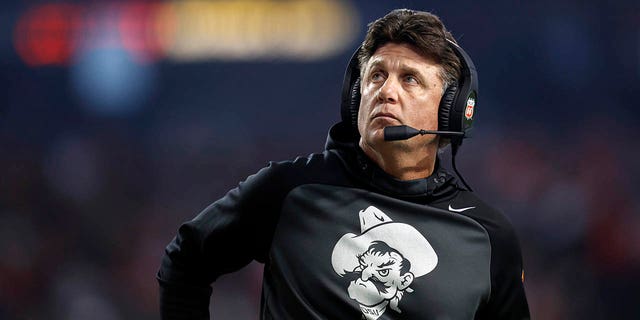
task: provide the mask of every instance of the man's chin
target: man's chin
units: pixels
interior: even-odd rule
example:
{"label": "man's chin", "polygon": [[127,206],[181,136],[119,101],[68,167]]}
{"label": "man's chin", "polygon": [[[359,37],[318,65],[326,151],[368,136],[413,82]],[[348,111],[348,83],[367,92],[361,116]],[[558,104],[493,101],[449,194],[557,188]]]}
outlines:
{"label": "man's chin", "polygon": [[370,146],[380,147],[381,145],[390,143],[390,141],[385,141],[384,138],[384,127],[381,127],[374,130],[369,131],[366,133],[365,140],[364,142]]}

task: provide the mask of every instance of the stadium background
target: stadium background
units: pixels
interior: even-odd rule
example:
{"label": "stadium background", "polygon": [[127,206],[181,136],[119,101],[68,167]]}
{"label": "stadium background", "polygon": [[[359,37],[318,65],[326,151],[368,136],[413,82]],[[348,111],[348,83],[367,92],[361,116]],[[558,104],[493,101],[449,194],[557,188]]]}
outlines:
{"label": "stadium background", "polygon": [[[480,96],[475,136],[464,143],[457,161],[460,170],[479,195],[508,214],[521,239],[526,269],[526,286],[533,319],[638,319],[640,295],[640,209],[633,195],[640,191],[639,105],[640,93],[640,2],[633,0],[603,1],[363,1],[296,1],[292,0],[188,1],[87,2],[17,1],[0,7],[0,319],[157,319],[157,285],[154,277],[165,245],[171,240],[178,226],[268,162],[321,151],[330,125],[338,120],[341,82],[347,60],[362,38],[368,22],[399,6],[427,10],[438,14],[476,63],[480,79]],[[257,319],[261,268],[253,263],[238,273],[221,278],[214,288],[212,313],[216,319]]]}

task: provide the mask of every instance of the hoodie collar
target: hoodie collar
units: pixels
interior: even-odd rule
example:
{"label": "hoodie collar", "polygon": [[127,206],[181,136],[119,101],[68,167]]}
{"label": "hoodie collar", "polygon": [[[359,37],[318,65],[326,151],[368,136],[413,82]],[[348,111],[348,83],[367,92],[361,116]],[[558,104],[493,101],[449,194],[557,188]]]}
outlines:
{"label": "hoodie collar", "polygon": [[443,197],[452,193],[457,189],[455,178],[440,165],[440,161],[437,157],[433,173],[429,177],[412,180],[399,180],[385,172],[360,149],[356,140],[346,138],[347,126],[342,122],[333,126],[330,131],[325,148],[330,151],[335,151],[338,155],[350,173],[351,173],[361,182],[382,193],[401,198]]}

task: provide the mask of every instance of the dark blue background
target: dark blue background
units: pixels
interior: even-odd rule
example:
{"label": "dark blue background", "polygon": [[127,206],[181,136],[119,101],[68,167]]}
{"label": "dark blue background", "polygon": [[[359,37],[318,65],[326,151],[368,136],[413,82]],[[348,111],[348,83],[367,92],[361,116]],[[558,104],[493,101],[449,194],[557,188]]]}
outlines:
{"label": "dark blue background", "polygon": [[[141,93],[120,115],[95,112],[100,104],[85,97],[91,86],[81,74],[92,73],[94,64],[79,59],[67,66],[28,66],[18,56],[13,45],[15,22],[34,2],[3,3],[0,15],[0,173],[0,313],[1,319],[157,319],[157,286],[154,278],[164,247],[176,233],[177,227],[270,160],[282,160],[322,150],[329,126],[338,121],[341,84],[346,63],[366,31],[365,24],[399,6],[427,10],[439,15],[476,64],[481,84],[474,137],[464,143],[457,161],[460,171],[481,197],[502,210],[511,219],[521,239],[525,265],[526,287],[534,319],[637,319],[640,281],[640,210],[632,195],[639,191],[640,171],[638,96],[640,92],[640,3],[636,1],[542,1],[351,1],[360,18],[358,34],[348,48],[326,59],[304,62],[280,58],[244,62],[222,61],[182,62],[166,59],[133,68],[129,78],[116,78],[112,84],[117,91],[138,88]],[[215,287],[212,311],[220,319],[256,319],[259,300],[261,266],[253,263],[239,273],[222,278]]]}

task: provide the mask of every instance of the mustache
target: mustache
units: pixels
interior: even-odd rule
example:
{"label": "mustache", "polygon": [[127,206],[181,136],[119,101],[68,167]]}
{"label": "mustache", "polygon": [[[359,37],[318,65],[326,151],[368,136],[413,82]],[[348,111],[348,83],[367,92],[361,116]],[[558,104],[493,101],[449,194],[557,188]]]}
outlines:
{"label": "mustache", "polygon": [[[374,276],[373,276],[366,280],[370,282],[376,287],[377,291],[383,293],[387,293],[388,291],[388,287],[383,284],[385,283],[382,282]],[[346,272],[344,276],[343,277],[350,282],[356,281],[357,279],[361,278],[361,272],[357,271],[349,271],[351,272]]]}
{"label": "mustache", "polygon": [[343,275],[343,279],[344,278],[349,282],[355,281],[356,279],[360,278],[361,274],[360,272],[354,271],[345,271],[347,272]]}

